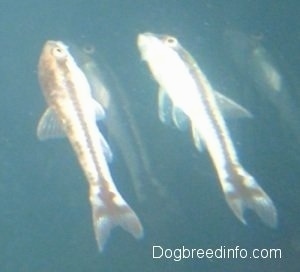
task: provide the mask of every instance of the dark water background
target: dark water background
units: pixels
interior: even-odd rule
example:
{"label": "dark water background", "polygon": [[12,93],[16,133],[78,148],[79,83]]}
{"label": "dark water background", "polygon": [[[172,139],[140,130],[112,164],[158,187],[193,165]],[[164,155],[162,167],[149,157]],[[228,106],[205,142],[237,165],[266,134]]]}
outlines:
{"label": "dark water background", "polygon": [[[259,87],[232,63],[230,50],[225,49],[222,37],[225,29],[236,29],[247,34],[262,37],[262,43],[276,62],[287,85],[287,92],[296,108],[300,107],[299,82],[300,6],[298,1],[195,1],[128,1],[83,1],[26,1],[22,2],[0,1],[0,91],[0,109],[1,123],[0,144],[0,271],[14,271],[189,271],[300,271],[299,161],[299,143],[290,126],[286,123],[289,117],[280,118],[277,108],[260,92]],[[99,255],[94,237],[87,193],[87,186],[80,168],[67,141],[60,140],[41,143],[36,139],[36,125],[46,106],[38,85],[36,66],[43,43],[49,39],[93,44],[101,56],[105,58],[115,73],[130,102],[151,161],[154,174],[165,187],[168,195],[162,198],[152,190],[146,191],[147,199],[142,203],[138,202],[122,161],[118,160],[111,166],[112,174],[121,193],[137,212],[143,223],[145,231],[145,238],[137,242],[120,228],[112,233],[104,253]],[[249,226],[244,226],[235,218],[223,199],[214,170],[206,152],[199,154],[194,148],[188,133],[182,133],[173,128],[163,126],[158,120],[156,102],[156,86],[140,57],[135,43],[137,34],[146,31],[171,34],[177,37],[199,62],[214,87],[238,101],[253,113],[255,119],[229,122],[229,127],[242,164],[259,182],[272,198],[278,210],[279,218],[278,228],[274,230],[264,227],[252,213],[248,215]],[[255,248],[281,248],[282,259],[211,259],[183,260],[179,262],[164,259],[152,260],[152,245],[159,245],[172,249],[183,246],[190,248],[242,247],[251,250]]]}

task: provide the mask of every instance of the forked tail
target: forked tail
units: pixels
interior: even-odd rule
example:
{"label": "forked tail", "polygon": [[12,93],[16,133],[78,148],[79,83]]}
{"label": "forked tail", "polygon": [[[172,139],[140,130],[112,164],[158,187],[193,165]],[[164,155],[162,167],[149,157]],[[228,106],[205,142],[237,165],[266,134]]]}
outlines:
{"label": "forked tail", "polygon": [[227,202],[230,207],[239,220],[246,224],[247,223],[244,217],[244,212],[246,208],[253,210],[265,224],[271,227],[277,227],[277,212],[275,207],[272,201],[269,197],[264,191],[257,183],[253,177],[245,171],[242,167],[238,166],[234,174],[225,178],[221,179],[222,188]]}
{"label": "forked tail", "polygon": [[121,226],[125,230],[131,234],[138,239],[143,237],[143,228],[141,223],[139,219],[135,213],[127,203],[123,199],[120,195],[115,195],[115,198],[106,199],[107,201],[98,197],[97,201],[92,201],[92,206],[93,220],[94,230],[99,250],[103,251],[106,242],[109,237],[110,233],[113,228],[117,226]]}

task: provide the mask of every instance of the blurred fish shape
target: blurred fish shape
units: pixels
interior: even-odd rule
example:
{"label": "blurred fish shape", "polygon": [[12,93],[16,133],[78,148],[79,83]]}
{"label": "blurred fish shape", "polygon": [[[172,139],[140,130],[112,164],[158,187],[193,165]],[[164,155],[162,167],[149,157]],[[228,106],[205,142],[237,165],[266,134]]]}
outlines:
{"label": "blurred fish shape", "polygon": [[136,238],[141,238],[143,235],[143,229],[139,219],[135,213],[119,193],[115,185],[111,176],[107,161],[111,160],[112,154],[109,146],[99,130],[95,121],[103,118],[105,113],[102,107],[91,95],[90,86],[84,74],[78,66],[69,52],[67,46],[59,41],[47,41],[44,46],[39,60],[38,69],[38,73],[40,84],[47,102],[49,106],[38,123],[37,134],[39,139],[43,140],[54,138],[67,136],[77,156],[79,162],[89,184],[89,198],[92,209],[92,214],[95,234],[98,245],[100,251],[102,251],[112,228],[118,225],[130,233]]}
{"label": "blurred fish shape", "polygon": [[226,29],[223,34],[223,47],[235,69],[242,81],[244,86],[248,85],[251,90],[251,95],[253,90],[260,96],[270,102],[277,111],[283,124],[287,125],[289,130],[292,131],[296,141],[300,144],[300,112],[295,103],[296,98],[292,97],[290,85],[280,69],[280,67],[272,55],[262,44],[263,38],[258,36],[250,35],[234,29]]}
{"label": "blurred fish shape", "polygon": [[156,191],[161,196],[165,195],[165,190],[154,175],[149,158],[133,113],[132,114],[130,104],[123,89],[120,87],[114,74],[108,66],[103,67],[104,65],[99,66],[95,60],[97,56],[94,46],[91,45],[80,48],[79,46],[73,45],[74,55],[80,67],[85,74],[91,87],[93,96],[103,107],[106,113],[106,117],[103,121],[108,135],[112,141],[119,149],[123,159],[128,170],[133,187],[138,200],[143,202],[147,197],[147,188],[153,187],[152,189]]}

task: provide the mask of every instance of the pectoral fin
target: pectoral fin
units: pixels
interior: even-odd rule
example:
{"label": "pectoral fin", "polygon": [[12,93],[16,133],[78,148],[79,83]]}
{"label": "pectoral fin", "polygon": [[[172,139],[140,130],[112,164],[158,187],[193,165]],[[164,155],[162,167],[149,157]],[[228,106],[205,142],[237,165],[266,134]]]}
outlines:
{"label": "pectoral fin", "polygon": [[66,137],[66,136],[58,120],[54,111],[50,108],[48,108],[44,113],[41,118],[38,124],[37,131],[37,135],[39,139],[40,140],[44,140],[58,138]]}
{"label": "pectoral fin", "polygon": [[110,162],[111,162],[113,158],[113,154],[109,145],[104,137],[100,131],[99,130],[99,134],[98,134],[100,142],[101,142],[101,145],[103,149],[103,152],[107,161]]}
{"label": "pectoral fin", "polygon": [[192,133],[194,144],[198,151],[202,152],[203,150],[203,148],[201,136],[199,129],[199,128],[195,127],[197,126],[192,125],[191,127],[192,129]]}
{"label": "pectoral fin", "polygon": [[158,96],[158,100],[159,118],[164,124],[171,125],[173,122],[177,128],[181,130],[185,130],[188,128],[189,122],[189,118],[182,112],[180,108],[173,106],[173,104],[167,93],[162,89],[159,89]]}
{"label": "pectoral fin", "polygon": [[92,105],[94,109],[95,115],[97,121],[100,120],[104,119],[105,117],[105,111],[101,104],[95,100],[93,98],[92,103],[94,105]]}
{"label": "pectoral fin", "polygon": [[234,101],[220,93],[216,91],[214,91],[214,94],[218,105],[225,119],[226,118],[233,118],[231,119],[238,118],[251,118],[253,117],[251,113],[246,109]]}
{"label": "pectoral fin", "polygon": [[160,119],[162,123],[170,125],[172,122],[172,112],[173,104],[166,92],[162,89],[160,87],[158,94],[158,109],[159,119]]}
{"label": "pectoral fin", "polygon": [[185,113],[180,109],[174,106],[172,110],[172,113],[173,121],[176,126],[179,130],[183,131],[187,129],[189,125],[189,119]]}

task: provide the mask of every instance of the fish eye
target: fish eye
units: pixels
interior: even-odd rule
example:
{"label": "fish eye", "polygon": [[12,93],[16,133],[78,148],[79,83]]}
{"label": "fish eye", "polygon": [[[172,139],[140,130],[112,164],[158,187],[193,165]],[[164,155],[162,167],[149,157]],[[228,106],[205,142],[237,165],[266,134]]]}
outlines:
{"label": "fish eye", "polygon": [[93,55],[95,52],[95,47],[93,45],[89,44],[85,45],[83,48],[83,52],[89,55]]}
{"label": "fish eye", "polygon": [[55,47],[53,50],[53,52],[54,56],[58,58],[62,58],[66,56],[65,52],[62,48],[58,47]]}
{"label": "fish eye", "polygon": [[177,39],[173,37],[171,37],[170,36],[166,38],[165,41],[168,45],[175,46],[177,43]]}

